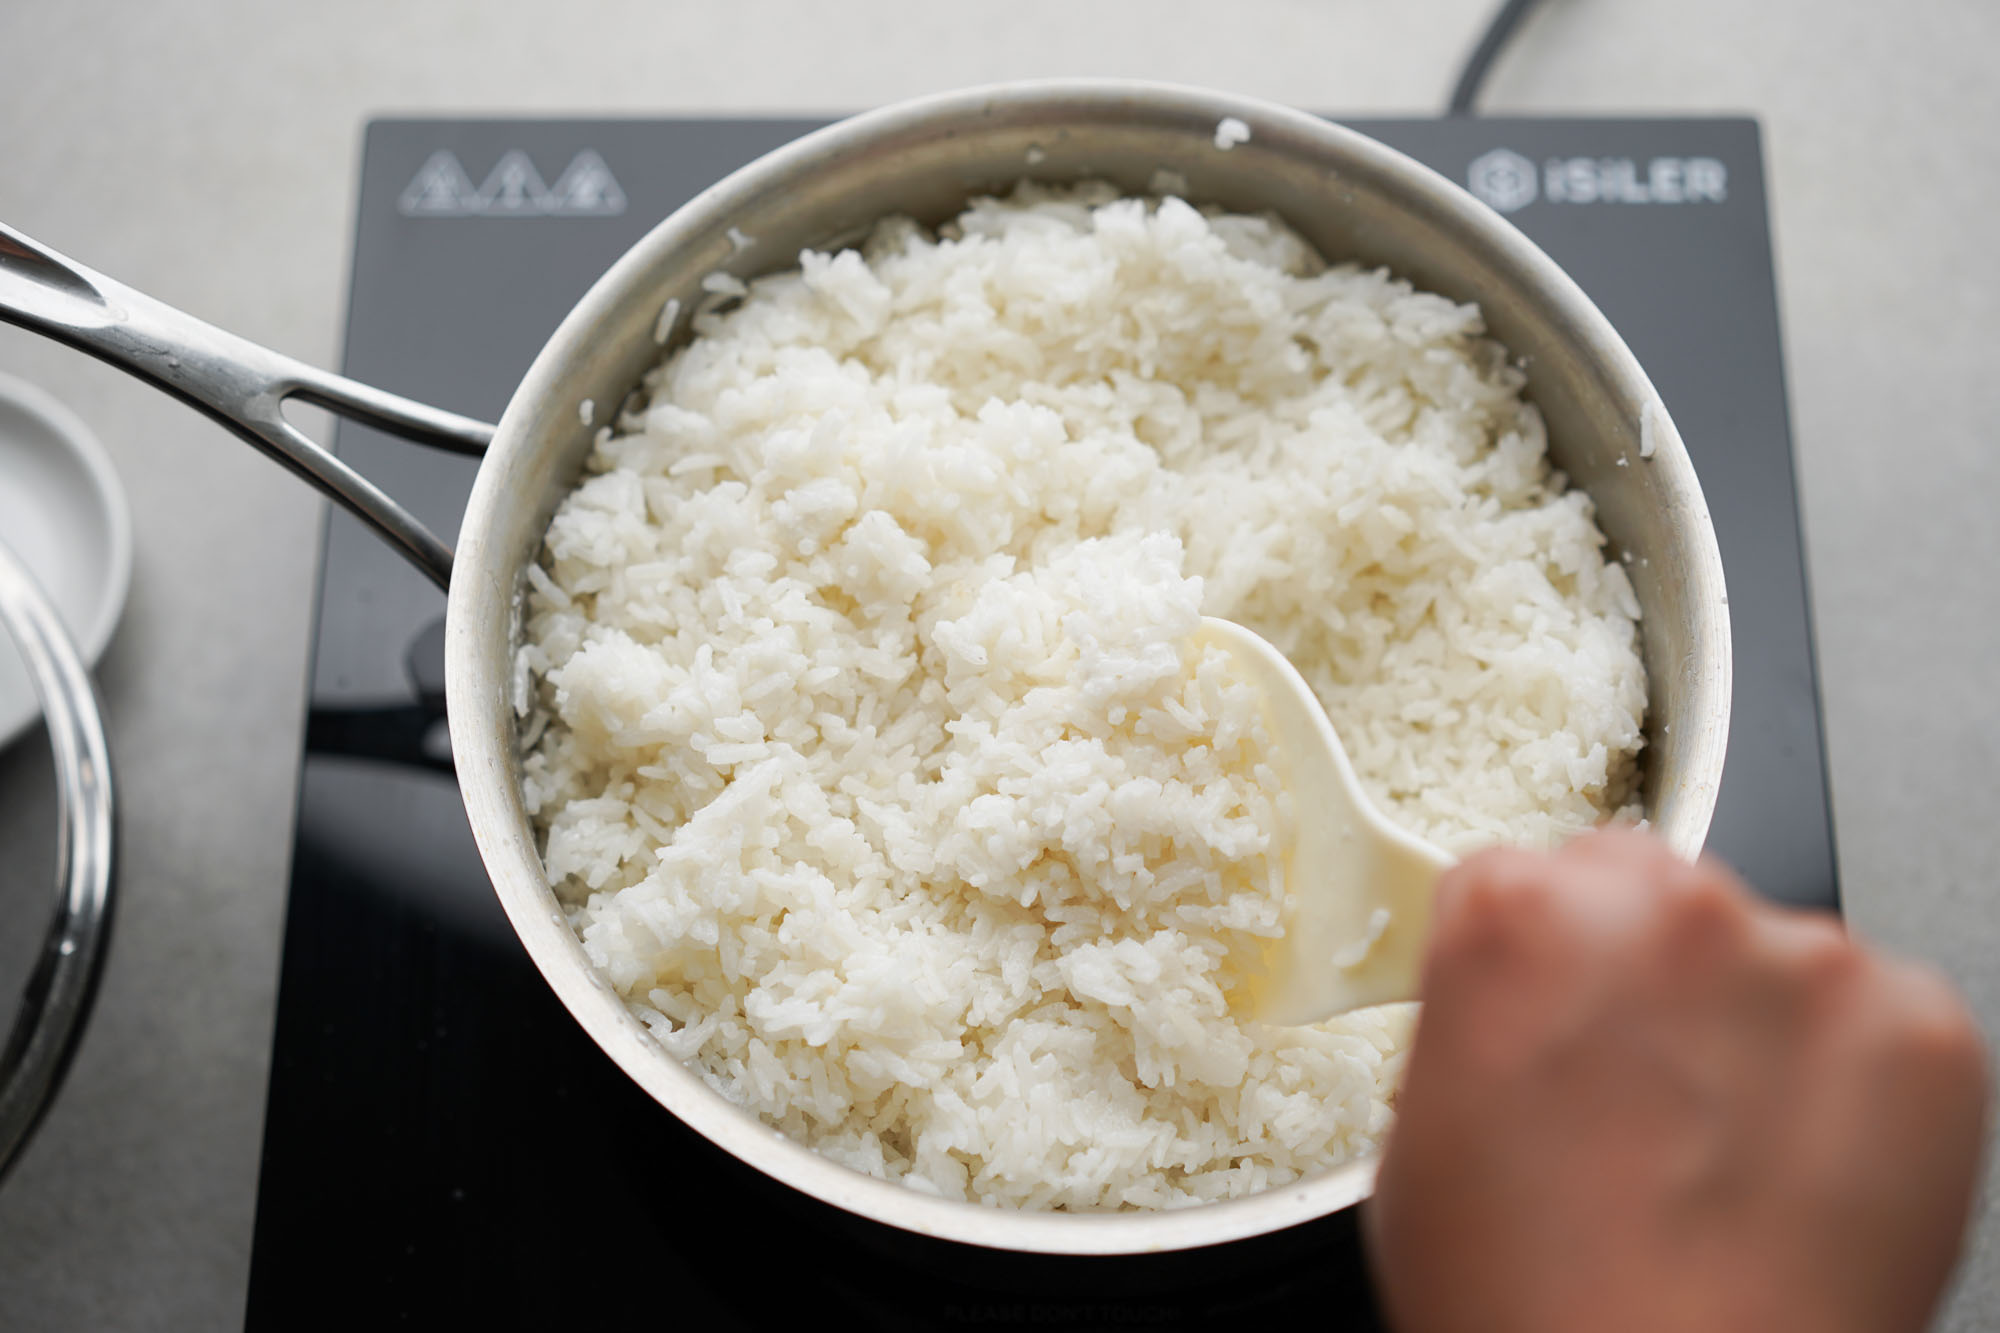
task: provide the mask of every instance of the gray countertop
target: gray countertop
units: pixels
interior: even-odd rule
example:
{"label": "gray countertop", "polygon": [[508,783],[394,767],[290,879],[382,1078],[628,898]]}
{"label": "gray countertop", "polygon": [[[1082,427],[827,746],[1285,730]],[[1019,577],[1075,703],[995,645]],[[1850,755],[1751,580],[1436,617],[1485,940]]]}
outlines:
{"label": "gray countertop", "polygon": [[[1991,571],[2000,567],[2000,526],[1987,517],[2000,472],[2000,374],[1994,374],[2000,271],[1990,239],[2000,203],[2000,91],[1987,66],[2000,44],[2000,10],[1987,0],[1888,5],[1869,0],[1558,0],[1533,20],[1488,87],[1489,107],[1522,112],[1753,112],[1766,126],[1792,396],[1845,889],[1856,929],[1949,971],[2000,1033],[2000,916],[1988,906],[1997,856],[1988,777],[2000,763],[2000,711],[1987,695],[2000,645]],[[0,218],[90,264],[250,338],[330,364],[341,327],[361,122],[380,112],[797,112],[857,107],[973,82],[1056,74],[1115,74],[1214,85],[1301,105],[1384,114],[1434,110],[1489,2],[1024,0],[977,9],[908,0],[575,3],[558,7],[510,0],[275,6],[228,0],[172,5],[12,0],[0,8]],[[207,421],[78,354],[0,328],[0,369],[40,383],[74,407],[107,443],[134,504],[137,560],[128,613],[101,671],[123,785],[125,876],[116,939],[93,1026],[53,1113],[0,1193],[0,1328],[219,1329],[241,1324],[294,801],[321,502]],[[0,755],[0,912],[37,919],[53,844],[46,747],[31,739]],[[2000,1225],[1989,1196],[1945,1328],[2000,1329]],[[0,985],[17,986],[21,959],[0,949]]]}

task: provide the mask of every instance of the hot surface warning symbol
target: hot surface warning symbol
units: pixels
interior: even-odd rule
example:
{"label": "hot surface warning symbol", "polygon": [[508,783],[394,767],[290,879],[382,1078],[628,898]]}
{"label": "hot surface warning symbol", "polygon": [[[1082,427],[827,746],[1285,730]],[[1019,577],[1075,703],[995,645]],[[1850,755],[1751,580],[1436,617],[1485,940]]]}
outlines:
{"label": "hot surface warning symbol", "polygon": [[503,154],[477,187],[454,152],[440,149],[427,158],[398,199],[399,212],[412,217],[600,217],[622,215],[627,205],[625,194],[602,157],[589,149],[576,154],[552,185],[548,185],[527,154],[517,149]]}

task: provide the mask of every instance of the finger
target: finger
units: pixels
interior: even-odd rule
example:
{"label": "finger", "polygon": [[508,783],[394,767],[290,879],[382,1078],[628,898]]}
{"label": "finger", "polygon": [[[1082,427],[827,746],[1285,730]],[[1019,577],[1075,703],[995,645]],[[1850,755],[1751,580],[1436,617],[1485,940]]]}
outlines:
{"label": "finger", "polygon": [[1645,830],[1623,826],[1610,826],[1587,831],[1566,843],[1555,854],[1566,865],[1586,865],[1602,868],[1614,868],[1643,877],[1661,874],[1687,863],[1659,837]]}
{"label": "finger", "polygon": [[1570,842],[1558,856],[1563,872],[1623,909],[1625,924],[1661,930],[1675,953],[1684,947],[1702,955],[1740,946],[1750,918],[1761,909],[1755,893],[1723,861],[1707,856],[1689,862],[1658,837],[1641,830],[1617,828],[1594,831]]}
{"label": "finger", "polygon": [[1454,919],[1470,910],[1476,912],[1485,910],[1493,897],[1518,893],[1546,875],[1549,859],[1546,855],[1512,847],[1496,846],[1480,850],[1446,869],[1437,881],[1434,897],[1433,920],[1440,923]]}
{"label": "finger", "polygon": [[1990,1078],[1989,1055],[1983,1034],[1956,986],[1935,968],[1925,963],[1872,955],[1896,1012],[1907,1058],[1943,1080],[1976,1092],[1983,1106]]}
{"label": "finger", "polygon": [[1542,928],[1546,905],[1537,900],[1547,882],[1550,864],[1547,856],[1514,848],[1496,847],[1479,851],[1443,872],[1435,891],[1431,931],[1419,980],[1420,998],[1435,999],[1443,987],[1457,982],[1478,985],[1481,977],[1507,966],[1511,955],[1518,951],[1518,934]]}

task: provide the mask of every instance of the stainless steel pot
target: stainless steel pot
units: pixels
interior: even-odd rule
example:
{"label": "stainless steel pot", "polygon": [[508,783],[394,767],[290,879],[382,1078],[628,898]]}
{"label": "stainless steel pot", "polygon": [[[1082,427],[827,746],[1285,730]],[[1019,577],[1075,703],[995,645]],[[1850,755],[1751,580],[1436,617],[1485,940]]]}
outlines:
{"label": "stainless steel pot", "polygon": [[[1386,266],[1422,287],[1481,305],[1491,330],[1526,365],[1531,396],[1548,420],[1554,463],[1591,494],[1614,549],[1632,555],[1651,693],[1642,799],[1654,828],[1685,855],[1697,852],[1708,828],[1722,767],[1730,704],[1730,642],[1721,563],[1708,513],[1685,449],[1643,370],[1600,313],[1558,267],[1501,218],[1429,169],[1371,140],[1308,115],[1241,97],[1141,82],[1022,83],[923,99],[860,116],[805,137],[729,176],[662,222],[604,274],[563,322],[518,387],[483,457],[454,557],[400,509],[284,422],[280,402],[293,395],[430,443],[476,450],[487,429],[306,368],[201,325],[0,229],[0,316],[52,334],[163,385],[275,454],[380,530],[448,590],[446,664],[451,736],[462,794],[484,863],[516,932],[552,987],[597,1043],[670,1112],[748,1164],[832,1205],[920,1234],[993,1247],[1068,1254],[1136,1253],[1208,1245],[1276,1230],[1350,1206],[1371,1192],[1375,1163],[1364,1160],[1254,1197],[1169,1212],[1084,1215],[1016,1212],[932,1198],[837,1166],[736,1109],[659,1049],[586,959],[547,882],[522,800],[510,681],[524,572],[592,445],[578,408],[621,404],[661,353],[654,328],[668,302],[680,302],[676,338],[705,298],[702,278],[720,269],[744,278],[794,265],[800,248],[851,243],[886,213],[939,222],[973,196],[1021,180],[1106,179],[1133,193],[1148,193],[1161,169],[1178,174],[1194,201],[1278,214],[1329,257]],[[1216,127],[1227,116],[1249,127],[1248,141],[1219,149]]]}

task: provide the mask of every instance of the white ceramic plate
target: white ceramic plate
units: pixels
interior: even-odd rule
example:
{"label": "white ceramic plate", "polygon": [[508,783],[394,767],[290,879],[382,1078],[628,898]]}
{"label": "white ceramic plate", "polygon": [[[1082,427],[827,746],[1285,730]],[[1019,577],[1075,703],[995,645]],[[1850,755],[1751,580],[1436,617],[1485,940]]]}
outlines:
{"label": "white ceramic plate", "polygon": [[[110,639],[125,602],[131,567],[131,525],[125,497],[103,447],[80,419],[44,390],[9,376],[0,375],[0,535],[34,574],[60,612],[82,655],[94,667]],[[12,743],[41,713],[24,666],[10,638],[0,632],[0,748]]]}

